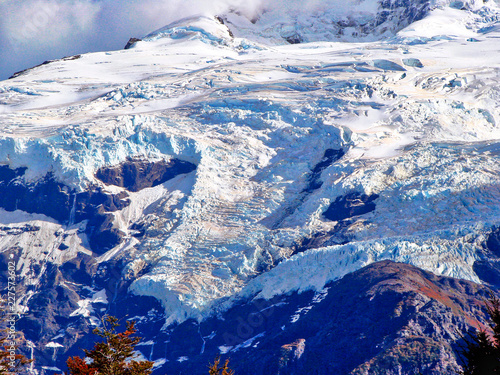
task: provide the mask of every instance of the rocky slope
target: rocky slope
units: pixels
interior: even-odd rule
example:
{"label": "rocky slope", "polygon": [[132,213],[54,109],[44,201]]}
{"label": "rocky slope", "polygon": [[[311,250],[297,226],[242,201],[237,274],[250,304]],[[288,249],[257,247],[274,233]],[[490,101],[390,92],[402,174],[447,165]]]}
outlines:
{"label": "rocky slope", "polygon": [[[124,319],[136,320],[143,339],[138,348],[147,359],[156,359],[157,373],[180,374],[205,374],[207,364],[217,356],[230,359],[232,368],[239,374],[302,374],[306,373],[331,374],[411,374],[421,372],[425,374],[451,374],[459,370],[456,357],[462,333],[485,326],[484,298],[488,298],[489,288],[471,282],[438,276],[406,264],[383,261],[374,263],[346,276],[338,281],[328,283],[322,290],[276,296],[271,299],[240,299],[230,307],[202,321],[190,320],[164,329],[166,320],[161,306],[151,298],[137,297],[132,298],[122,290],[118,290],[116,299],[109,302],[107,311]],[[93,339],[86,330],[84,319],[73,314],[67,322],[76,335],[68,335],[68,329],[57,340],[61,347],[53,345],[41,352],[35,350],[36,358],[64,369],[62,351],[66,355],[82,355],[80,347],[91,347]],[[71,296],[55,286],[44,293],[46,302],[38,300],[39,310],[32,311],[19,323],[26,335],[42,340],[45,333],[58,334],[54,327],[58,322],[46,321],[43,327],[38,327],[40,314],[49,314],[56,304],[71,304]],[[95,296],[88,298],[94,307],[103,306],[108,302]],[[58,306],[58,313],[64,316],[64,311]],[[67,267],[63,274],[76,267]]]}
{"label": "rocky slope", "polygon": [[168,374],[192,373],[206,374],[204,365],[220,354],[231,361],[231,366],[239,374],[304,374],[308,373],[329,374],[411,374],[415,373],[436,374],[453,373],[458,370],[455,355],[461,337],[457,331],[463,332],[484,323],[483,298],[488,297],[487,288],[473,283],[435,275],[404,264],[385,261],[373,264],[346,276],[337,282],[328,283],[323,290],[276,296],[270,300],[258,299],[243,301],[218,316],[201,322],[187,321],[171,330],[165,335],[156,336],[151,351],[165,356],[168,361],[163,367]]}

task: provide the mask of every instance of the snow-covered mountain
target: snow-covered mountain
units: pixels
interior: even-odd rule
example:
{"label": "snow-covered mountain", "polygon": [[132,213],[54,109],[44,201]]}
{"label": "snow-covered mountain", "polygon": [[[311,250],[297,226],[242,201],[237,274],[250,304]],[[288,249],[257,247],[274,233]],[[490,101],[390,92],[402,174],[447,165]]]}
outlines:
{"label": "snow-covered mountain", "polygon": [[[325,286],[376,261],[389,260],[407,263],[437,274],[495,286],[499,281],[500,169],[500,69],[499,65],[500,9],[493,1],[353,1],[299,2],[274,2],[250,18],[236,10],[214,17],[203,16],[179,20],[129,45],[127,50],[72,56],[19,73],[0,84],[0,248],[4,259],[15,253],[19,281],[19,304],[25,336],[33,343],[37,369],[56,361],[58,367],[81,344],[80,338],[106,312],[118,315],[134,312],[136,321],[155,320],[158,329],[144,335],[153,342],[186,321],[204,322],[254,298],[269,300],[308,291],[329,294]],[[164,356],[144,344],[151,351],[143,355],[157,362],[159,374],[169,371]]]}

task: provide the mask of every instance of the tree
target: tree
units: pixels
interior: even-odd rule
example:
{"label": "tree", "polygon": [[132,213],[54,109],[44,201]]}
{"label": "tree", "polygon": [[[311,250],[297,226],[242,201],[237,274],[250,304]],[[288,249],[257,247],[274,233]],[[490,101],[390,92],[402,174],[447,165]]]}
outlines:
{"label": "tree", "polygon": [[463,336],[464,345],[461,347],[460,355],[463,365],[463,370],[461,374],[466,375],[489,375],[500,374],[500,300],[492,294],[488,302],[486,300],[486,306],[489,317],[489,325],[492,331],[492,335],[484,330],[480,330],[474,334],[467,333],[467,336]]}
{"label": "tree", "polygon": [[135,322],[129,320],[126,324],[126,330],[122,333],[117,333],[116,329],[119,325],[117,317],[107,316],[102,319],[103,327],[94,329],[93,333],[104,339],[105,341],[96,343],[93,349],[84,351],[89,360],[87,361],[79,357],[70,357],[67,361],[67,365],[71,375],[148,375],[152,373],[153,362],[149,361],[138,361],[134,360],[135,355],[134,350],[141,338],[139,337],[130,337],[138,331],[135,328]]}
{"label": "tree", "polygon": [[0,375],[16,373],[20,373],[24,366],[32,362],[22,354],[16,352],[19,346],[13,342],[15,341],[10,341],[9,335],[8,333],[0,338]]}
{"label": "tree", "polygon": [[26,365],[32,362],[22,354],[18,353],[17,350],[19,346],[18,344],[17,335],[15,328],[15,320],[16,318],[14,314],[9,314],[8,311],[5,300],[0,297],[0,366],[0,375],[15,373],[20,373]]}
{"label": "tree", "polygon": [[228,368],[229,359],[226,360],[225,364],[221,367],[219,367],[220,363],[220,357],[217,357],[214,362],[214,364],[209,366],[209,375],[234,375],[234,371]]}

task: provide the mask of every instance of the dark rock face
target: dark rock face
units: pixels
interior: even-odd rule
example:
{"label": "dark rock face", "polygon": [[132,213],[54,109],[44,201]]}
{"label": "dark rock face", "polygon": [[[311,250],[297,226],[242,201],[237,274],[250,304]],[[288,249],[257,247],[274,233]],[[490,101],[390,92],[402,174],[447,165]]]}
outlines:
{"label": "dark rock face", "polygon": [[[99,317],[109,314],[123,318],[121,322],[124,326],[125,320],[132,317],[139,317],[147,322],[143,327],[141,334],[150,337],[158,333],[164,323],[163,308],[155,298],[136,296],[126,293],[131,282],[122,279],[123,264],[114,262],[97,263],[92,256],[82,254],[60,266],[51,264],[37,285],[19,285],[17,293],[22,294],[35,292],[30,302],[29,310],[17,323],[17,328],[27,339],[37,343],[34,353],[37,369],[43,366],[58,367],[66,370],[65,362],[69,356],[84,355],[81,348],[91,348],[98,338],[90,332],[93,328],[82,311],[75,313],[81,306],[78,302],[84,299],[92,299],[94,293],[104,291],[109,303],[90,302],[85,308],[89,309],[92,315]],[[6,260],[0,255],[0,280],[8,279],[2,277],[7,274]],[[59,348],[45,347],[48,342],[56,342],[63,346]],[[29,348],[24,354],[30,355]]]}
{"label": "dark rock face", "polygon": [[[417,373],[437,375],[452,375],[458,370],[455,351],[458,334],[477,324],[477,320],[484,322],[485,314],[482,298],[488,295],[487,289],[471,282],[433,275],[410,265],[383,261],[368,266],[328,285],[320,292],[308,292],[277,296],[270,300],[257,299],[240,301],[237,305],[199,323],[192,320],[161,329],[165,322],[161,306],[152,298],[132,296],[122,292],[128,286],[119,284],[119,268],[109,268],[103,273],[97,269],[95,281],[97,286],[115,294],[116,299],[110,302],[107,312],[118,317],[135,317],[143,344],[137,347],[149,360],[167,360],[154,374],[207,374],[206,365],[221,353],[222,359],[231,358],[230,366],[239,374],[339,374],[369,374],[408,375]],[[72,340],[57,357],[56,366],[62,369],[68,355],[83,355],[77,348],[91,348],[93,341],[92,335],[86,334],[78,341]],[[30,335],[39,335],[42,329],[40,321],[28,318],[25,323]],[[75,267],[61,272],[74,275]],[[49,294],[42,297],[49,301],[57,297]],[[68,302],[73,309],[72,297],[68,295]],[[50,304],[40,302],[49,309]],[[62,294],[56,298],[67,298]]]}
{"label": "dark rock face", "polygon": [[288,36],[283,38],[290,44],[299,44],[303,42],[303,41],[300,35],[294,35],[292,36]]}
{"label": "dark rock face", "polygon": [[376,194],[369,195],[353,192],[343,196],[339,197],[332,203],[330,205],[323,215],[328,219],[334,221],[339,221],[371,212],[375,210],[376,206],[375,201],[379,196]]}
{"label": "dark rock face", "polygon": [[100,188],[92,192],[86,192],[77,195],[75,201],[75,221],[88,220],[86,231],[91,249],[96,253],[101,254],[119,244],[124,234],[124,233],[114,226],[113,221],[114,217],[113,212],[123,209],[129,205],[128,194],[125,192],[114,194],[104,193]]}
{"label": "dark rock face", "polygon": [[[85,298],[91,298],[94,291],[90,286],[97,267],[94,259],[88,255],[83,255],[61,266],[51,264],[42,277],[39,284],[28,286],[18,285],[18,293],[24,293],[35,292],[30,302],[30,309],[17,323],[17,328],[27,339],[37,343],[44,343],[44,345],[38,345],[34,350],[37,366],[54,366],[54,360],[58,354],[62,357],[67,353],[71,355],[82,355],[80,348],[92,346],[95,339],[91,333],[93,328],[83,314],[73,314],[81,306],[77,303]],[[100,303],[92,303],[91,308],[100,312],[96,315],[104,315],[107,305]],[[64,347],[58,348],[45,347],[45,344],[51,342],[56,335],[60,338],[54,340]],[[59,363],[61,370],[66,367]],[[26,355],[30,356],[29,349]]]}
{"label": "dark rock face", "polygon": [[129,49],[136,43],[140,41],[142,41],[142,39],[137,38],[133,37],[132,38],[131,37],[127,43],[124,48],[125,50]]}
{"label": "dark rock face", "polygon": [[100,168],[96,173],[96,177],[104,183],[126,188],[127,190],[136,192],[145,188],[157,186],[171,179],[180,174],[189,173],[196,169],[196,165],[188,162],[176,159],[172,159],[168,161],[163,160],[156,162],[152,162],[145,160],[130,159],[125,162],[113,167]]}
{"label": "dark rock face", "polygon": [[[86,231],[92,251],[101,254],[119,244],[125,234],[114,226],[114,217],[113,213],[126,207],[130,204],[127,192],[111,194],[96,186],[92,186],[85,192],[77,193],[65,185],[57,181],[51,173],[47,174],[44,178],[32,183],[26,183],[23,177],[27,168],[12,169],[7,166],[0,166],[0,207],[8,211],[22,210],[31,213],[43,214],[52,218],[63,224],[72,224],[88,220]],[[188,173],[196,169],[195,165],[185,161],[174,159],[167,161],[153,162],[129,159],[128,161],[112,168],[101,168],[96,174],[99,179],[105,183],[119,186],[135,192],[147,187],[157,186],[180,174]]]}
{"label": "dark rock face", "polygon": [[494,228],[492,232],[489,235],[486,242],[486,248],[492,252],[498,257],[500,257],[500,227],[496,228]]}
{"label": "dark rock face", "polygon": [[500,266],[499,268],[500,260],[500,227],[493,227],[491,231],[487,236],[485,243],[483,245],[483,251],[478,252],[480,259],[475,261],[473,265],[473,270],[482,281],[496,288],[500,287]]}
{"label": "dark rock face", "polygon": [[309,184],[304,191],[309,193],[315,190],[320,188],[324,183],[320,180],[321,174],[325,169],[343,157],[345,153],[342,149],[337,150],[331,149],[327,149],[322,159],[313,169],[309,178]]}
{"label": "dark rock face", "polygon": [[26,168],[21,168],[13,170],[3,166],[0,172],[0,206],[8,211],[22,210],[31,213],[42,213],[59,221],[63,222],[68,220],[71,207],[70,204],[70,195],[67,188],[62,184],[55,181],[52,175],[47,175],[44,179],[28,185],[24,183],[22,176],[24,175]]}
{"label": "dark rock face", "polygon": [[[79,308],[77,302],[80,298],[73,288],[59,286],[62,275],[57,266],[50,264],[50,268],[44,273],[41,285],[43,285],[43,292],[36,293],[33,297],[30,306],[30,310],[19,323],[19,327],[27,338],[31,340],[38,341],[47,336],[52,337],[56,335],[62,321],[69,319],[70,313]],[[89,332],[84,319],[76,319],[73,322],[84,332]],[[37,287],[31,286],[27,291]]]}
{"label": "dark rock face", "polygon": [[348,229],[351,224],[355,223],[355,220],[344,220],[339,222],[335,225],[334,229],[330,231],[323,231],[315,233],[312,236],[304,238],[296,247],[293,254],[303,252],[311,249],[315,249],[323,247],[337,245],[341,245],[349,243],[352,239],[352,234],[349,234]]}
{"label": "dark rock face", "polygon": [[61,273],[64,275],[65,279],[77,284],[90,285],[92,284],[92,279],[95,272],[95,265],[91,257],[87,255],[83,254],[78,257],[71,260],[63,264],[60,268]]}
{"label": "dark rock face", "polygon": [[48,174],[44,178],[32,183],[26,183],[23,178],[26,168],[11,169],[3,165],[0,169],[0,207],[8,211],[22,210],[29,213],[37,213],[46,215],[64,224],[71,224],[80,222],[84,220],[89,220],[86,231],[89,236],[89,242],[92,250],[98,253],[102,253],[118,244],[123,234],[112,226],[110,213],[124,208],[129,204],[127,193],[112,194],[106,193],[100,188],[94,187],[85,192],[77,193],[61,183],[56,181],[52,174]]}
{"label": "dark rock face", "polygon": [[95,213],[94,208],[100,205],[112,211],[126,207],[129,203],[125,200],[126,194],[111,195],[103,192],[101,188],[95,188],[88,192],[76,193],[63,184],[56,181],[53,175],[49,173],[44,178],[32,183],[26,183],[23,178],[26,168],[11,169],[3,165],[0,169],[0,206],[8,211],[21,210],[31,213],[39,213],[53,218],[62,223],[69,223],[71,216],[71,211],[75,210],[73,221],[77,222],[91,218]]}
{"label": "dark rock face", "polygon": [[27,169],[26,167],[22,168],[12,169],[5,165],[1,165],[3,166],[0,166],[0,183],[7,183],[15,179],[15,178],[23,176],[25,172]]}
{"label": "dark rock face", "polygon": [[42,63],[30,68],[22,70],[23,71],[16,72],[10,77],[8,78],[11,79],[16,78],[23,75],[28,72],[41,66],[49,64],[58,61],[67,61],[76,60],[82,57],[80,56],[82,55],[75,55],[71,56],[63,57],[62,59],[50,60],[45,61]]}
{"label": "dark rock face", "polygon": [[100,207],[97,214],[88,222],[86,231],[89,236],[89,243],[93,251],[99,254],[102,254],[109,250],[120,243],[124,233],[114,226],[114,214],[103,212],[102,206]]}
{"label": "dark rock face", "polygon": [[24,224],[23,226],[19,227],[13,227],[9,226],[9,227],[0,226],[0,236],[4,234],[9,235],[18,235],[22,233],[29,232],[35,232],[40,230],[41,228],[40,227],[29,224]]}
{"label": "dark rock face", "polygon": [[500,287],[500,273],[498,265],[495,265],[492,261],[488,260],[479,260],[474,262],[473,266],[473,270],[482,281],[496,287]]}

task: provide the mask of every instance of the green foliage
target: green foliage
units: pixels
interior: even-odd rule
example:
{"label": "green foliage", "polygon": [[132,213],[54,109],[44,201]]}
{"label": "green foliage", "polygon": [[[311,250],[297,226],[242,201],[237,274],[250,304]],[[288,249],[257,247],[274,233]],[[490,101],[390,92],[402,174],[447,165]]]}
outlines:
{"label": "green foliage", "polygon": [[489,375],[500,374],[500,300],[496,297],[492,295],[489,301],[485,302],[490,319],[489,324],[492,331],[492,335],[488,334],[485,330],[481,330],[474,334],[469,333],[463,337],[465,344],[462,346],[460,355],[463,363],[463,375]]}
{"label": "green foliage", "polygon": [[209,375],[234,375],[234,371],[228,368],[229,359],[227,359],[225,363],[221,368],[220,365],[220,357],[217,357],[214,362],[214,364],[209,366]]}
{"label": "green foliage", "polygon": [[92,332],[104,339],[102,342],[97,342],[92,350],[84,350],[85,354],[91,360],[89,364],[80,357],[71,357],[66,361],[71,375],[148,375],[152,373],[153,362],[149,361],[134,361],[135,356],[134,349],[140,340],[140,337],[131,337],[136,331],[134,322],[127,322],[126,331],[122,333],[117,333],[116,329],[119,325],[117,317],[107,316],[102,320],[103,328],[97,328]]}

